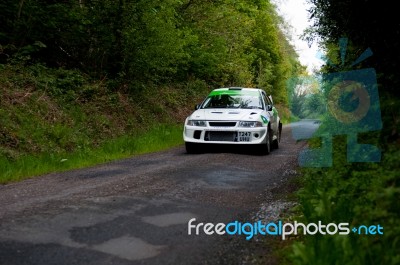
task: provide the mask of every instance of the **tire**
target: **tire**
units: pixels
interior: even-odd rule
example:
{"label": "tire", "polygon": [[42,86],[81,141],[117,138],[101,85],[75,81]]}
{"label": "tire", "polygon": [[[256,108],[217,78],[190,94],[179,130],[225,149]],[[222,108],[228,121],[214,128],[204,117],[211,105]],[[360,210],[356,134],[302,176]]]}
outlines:
{"label": "tire", "polygon": [[279,140],[277,139],[273,141],[272,146],[273,149],[279,149]]}
{"label": "tire", "polygon": [[266,143],[260,144],[259,143],[258,149],[258,153],[262,155],[268,155],[271,151],[271,139],[270,134],[271,136],[270,130],[267,130],[267,132],[266,139],[267,139]]}
{"label": "tire", "polygon": [[189,154],[199,154],[201,152],[199,144],[194,143],[190,142],[185,142],[186,153],[187,152]]}
{"label": "tire", "polygon": [[273,141],[272,146],[275,149],[279,149],[279,145],[281,138],[282,127],[282,123],[279,123],[277,135],[277,139]]}

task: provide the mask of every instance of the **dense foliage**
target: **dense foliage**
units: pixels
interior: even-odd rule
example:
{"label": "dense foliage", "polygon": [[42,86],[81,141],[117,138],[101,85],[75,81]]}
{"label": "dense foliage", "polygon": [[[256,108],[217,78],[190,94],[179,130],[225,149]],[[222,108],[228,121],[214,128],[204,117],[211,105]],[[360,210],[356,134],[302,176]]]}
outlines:
{"label": "dense foliage", "polygon": [[[332,64],[326,64],[321,73],[326,74],[365,68],[372,68],[376,70],[383,126],[382,130],[357,135],[359,142],[378,145],[383,153],[380,163],[348,163],[346,157],[346,148],[347,140],[345,135],[334,137],[333,144],[333,166],[329,168],[304,169],[304,186],[299,193],[301,216],[304,222],[315,222],[320,220],[326,223],[333,222],[349,222],[351,227],[359,225],[380,225],[384,227],[384,234],[380,235],[318,236],[307,236],[302,243],[296,242],[291,250],[292,263],[300,264],[400,264],[400,230],[398,224],[400,220],[400,210],[398,202],[400,194],[399,112],[400,103],[396,91],[400,83],[398,72],[400,67],[399,48],[400,25],[394,4],[373,0],[341,0],[337,1],[321,0],[309,0],[314,6],[310,12],[315,24],[308,32],[307,38],[312,41],[317,38],[321,40]],[[338,42],[341,37],[349,38],[349,43],[345,63],[341,66],[341,56]],[[357,65],[350,66],[368,47],[372,50],[373,55]],[[333,128],[330,124],[323,124],[319,129],[321,134]],[[312,140],[311,145],[318,146],[318,141]],[[320,92],[326,94],[330,90]]]}
{"label": "dense foliage", "polygon": [[281,102],[286,102],[285,80],[300,69],[296,54],[279,27],[281,20],[277,15],[274,7],[269,1],[247,0],[234,1],[230,0],[207,1],[187,0],[146,1],[142,0],[75,0],[57,1],[35,0],[5,0],[0,3],[0,63],[44,63],[50,67],[77,68],[95,78],[117,79],[123,83],[129,82],[134,89],[141,84],[150,82],[155,83],[170,81],[176,82],[189,79],[201,79],[215,86],[258,86],[266,89]]}
{"label": "dense foliage", "polygon": [[[385,3],[375,0],[358,0],[354,1],[344,0],[337,1],[319,0],[309,0],[314,6],[311,11],[311,15],[315,20],[315,25],[308,36],[310,41],[316,38],[321,38],[326,45],[328,53],[333,51],[336,52],[332,47],[337,46],[339,38],[346,37],[350,40],[351,50],[347,52],[345,66],[349,66],[365,49],[369,48],[374,52],[372,56],[357,66],[357,68],[366,68],[371,67],[377,70],[378,76],[379,91],[382,104],[383,117],[385,123],[383,136],[387,141],[392,141],[398,139],[400,126],[398,111],[400,103],[396,96],[400,81],[398,74],[400,71],[400,53],[399,49],[400,45],[400,21],[397,17],[397,12],[393,3]],[[339,71],[327,66],[326,71]]]}

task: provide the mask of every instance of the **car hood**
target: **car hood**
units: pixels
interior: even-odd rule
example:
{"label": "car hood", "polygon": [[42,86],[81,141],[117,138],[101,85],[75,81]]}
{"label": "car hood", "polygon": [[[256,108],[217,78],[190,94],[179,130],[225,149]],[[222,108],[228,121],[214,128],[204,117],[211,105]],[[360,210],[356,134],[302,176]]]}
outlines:
{"label": "car hood", "polygon": [[191,119],[202,120],[222,120],[226,121],[235,120],[235,121],[240,120],[258,120],[262,111],[261,109],[199,109],[194,112],[190,117]]}

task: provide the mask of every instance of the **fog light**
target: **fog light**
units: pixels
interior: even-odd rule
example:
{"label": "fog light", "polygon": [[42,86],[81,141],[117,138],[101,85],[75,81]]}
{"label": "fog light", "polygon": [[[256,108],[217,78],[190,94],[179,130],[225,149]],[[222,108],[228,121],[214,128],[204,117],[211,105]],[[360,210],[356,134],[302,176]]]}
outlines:
{"label": "fog light", "polygon": [[259,134],[257,133],[255,133],[254,136],[255,138],[259,138]]}

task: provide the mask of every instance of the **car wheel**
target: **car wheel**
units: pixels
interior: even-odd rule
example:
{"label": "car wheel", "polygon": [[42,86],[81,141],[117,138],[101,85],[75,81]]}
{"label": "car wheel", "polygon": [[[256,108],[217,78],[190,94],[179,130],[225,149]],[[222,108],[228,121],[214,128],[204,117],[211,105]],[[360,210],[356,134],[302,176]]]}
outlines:
{"label": "car wheel", "polygon": [[189,154],[197,154],[201,152],[200,147],[198,144],[190,142],[185,142],[186,153],[187,152]]}
{"label": "car wheel", "polygon": [[267,130],[267,132],[266,139],[267,139],[266,143],[261,144],[258,146],[258,150],[261,155],[268,155],[271,151],[271,134],[270,130]]}
{"label": "car wheel", "polygon": [[277,139],[275,139],[272,144],[272,148],[275,149],[279,149],[279,140]]}
{"label": "car wheel", "polygon": [[282,127],[282,123],[279,123],[277,135],[277,137],[273,142],[272,147],[275,149],[279,149],[279,145],[281,138]]}

